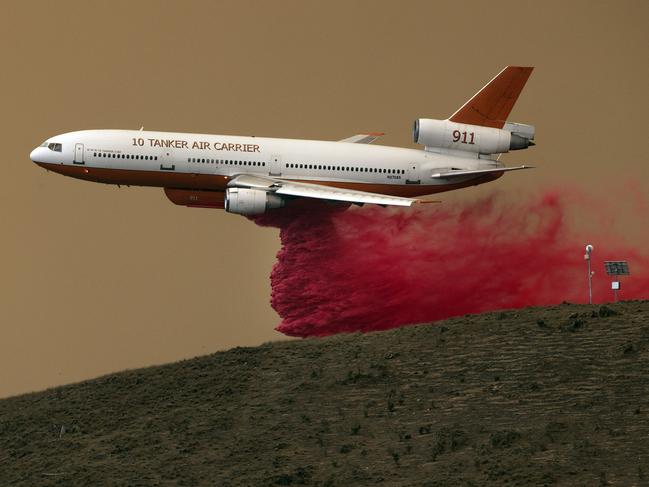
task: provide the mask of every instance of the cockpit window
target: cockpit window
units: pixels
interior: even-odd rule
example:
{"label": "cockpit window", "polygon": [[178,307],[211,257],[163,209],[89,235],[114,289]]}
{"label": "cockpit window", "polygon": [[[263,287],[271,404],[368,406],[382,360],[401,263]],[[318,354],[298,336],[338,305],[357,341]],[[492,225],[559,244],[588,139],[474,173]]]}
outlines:
{"label": "cockpit window", "polygon": [[50,150],[58,152],[62,152],[62,144],[60,143],[49,143],[47,146]]}

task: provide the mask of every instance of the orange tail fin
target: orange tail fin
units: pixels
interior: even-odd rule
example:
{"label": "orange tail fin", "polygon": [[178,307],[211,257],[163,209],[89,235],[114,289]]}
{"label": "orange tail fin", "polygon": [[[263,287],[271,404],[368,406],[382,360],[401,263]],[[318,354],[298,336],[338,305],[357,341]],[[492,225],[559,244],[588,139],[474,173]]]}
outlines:
{"label": "orange tail fin", "polygon": [[454,122],[498,128],[502,128],[528,79],[534,67],[507,66],[494,78],[448,119]]}

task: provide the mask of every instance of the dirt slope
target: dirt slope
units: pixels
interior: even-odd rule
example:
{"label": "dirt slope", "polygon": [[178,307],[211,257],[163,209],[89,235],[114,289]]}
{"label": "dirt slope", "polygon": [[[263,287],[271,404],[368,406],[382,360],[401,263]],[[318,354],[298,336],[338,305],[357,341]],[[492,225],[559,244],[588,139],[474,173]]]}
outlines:
{"label": "dirt slope", "polygon": [[485,314],[373,334],[273,343],[255,348],[240,348],[174,364],[120,373],[81,383],[0,401],[0,486],[79,485],[221,485],[392,485],[649,485],[649,302],[628,302],[605,308],[569,305]]}

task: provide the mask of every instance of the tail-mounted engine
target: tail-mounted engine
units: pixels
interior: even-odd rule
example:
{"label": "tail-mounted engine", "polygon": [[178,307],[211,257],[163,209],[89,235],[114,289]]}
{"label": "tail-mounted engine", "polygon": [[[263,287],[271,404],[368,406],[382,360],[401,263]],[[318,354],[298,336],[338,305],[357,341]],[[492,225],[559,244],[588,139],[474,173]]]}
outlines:
{"label": "tail-mounted engine", "polygon": [[243,215],[255,215],[264,213],[268,209],[280,208],[284,206],[284,199],[277,195],[261,190],[256,189],[238,188],[226,188],[225,197],[225,210],[228,212]]}
{"label": "tail-mounted engine", "polygon": [[507,152],[511,150],[519,150],[534,145],[534,127],[529,125],[510,123],[506,123],[502,129],[490,127],[457,123],[447,120],[417,119],[414,124],[413,137],[415,143],[425,145],[427,150],[435,148],[467,151],[482,154],[494,154]]}

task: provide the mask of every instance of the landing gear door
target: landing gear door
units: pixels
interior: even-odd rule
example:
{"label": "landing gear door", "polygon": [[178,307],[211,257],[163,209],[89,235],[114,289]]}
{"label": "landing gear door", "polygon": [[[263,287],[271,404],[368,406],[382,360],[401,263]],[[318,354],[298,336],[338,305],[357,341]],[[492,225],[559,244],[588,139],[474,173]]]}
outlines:
{"label": "landing gear door", "polygon": [[282,172],[281,171],[281,157],[278,155],[274,155],[270,157],[269,174],[271,176],[281,176]]}
{"label": "landing gear door", "polygon": [[418,163],[410,163],[406,172],[406,184],[420,184],[421,182],[420,171]]}
{"label": "landing gear door", "polygon": [[76,164],[83,165],[84,163],[84,144],[78,143],[75,146],[73,163]]}

